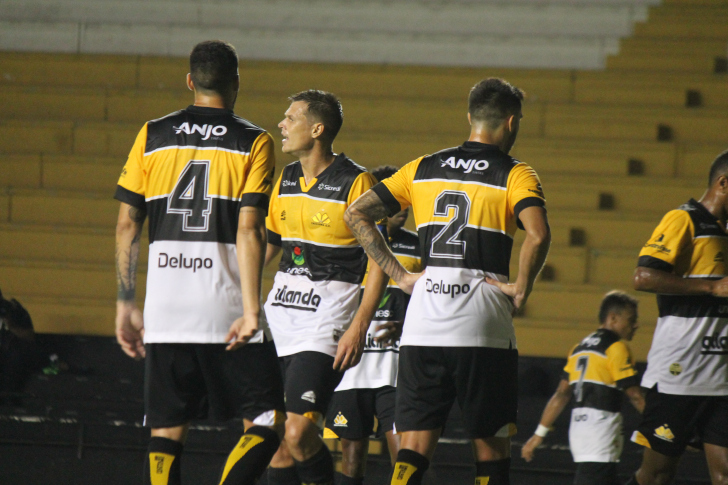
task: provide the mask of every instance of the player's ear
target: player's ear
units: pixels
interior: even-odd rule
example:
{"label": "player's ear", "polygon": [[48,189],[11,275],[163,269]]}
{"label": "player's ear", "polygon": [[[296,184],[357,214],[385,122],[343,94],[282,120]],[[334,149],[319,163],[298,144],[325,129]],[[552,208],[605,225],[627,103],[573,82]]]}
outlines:
{"label": "player's ear", "polygon": [[508,117],[506,121],[506,125],[508,129],[508,131],[512,133],[515,129],[516,125],[515,119],[516,121],[516,115],[512,115]]}
{"label": "player's ear", "polygon": [[191,75],[189,72],[186,77],[186,84],[189,90],[194,91],[194,84],[192,80]]}
{"label": "player's ear", "polygon": [[468,122],[471,126],[472,124],[472,122],[471,115],[468,111],[467,116]]}
{"label": "player's ear", "polygon": [[311,127],[311,134],[313,138],[319,138],[323,135],[324,131],[324,127],[323,123],[317,122],[319,123],[313,123]]}

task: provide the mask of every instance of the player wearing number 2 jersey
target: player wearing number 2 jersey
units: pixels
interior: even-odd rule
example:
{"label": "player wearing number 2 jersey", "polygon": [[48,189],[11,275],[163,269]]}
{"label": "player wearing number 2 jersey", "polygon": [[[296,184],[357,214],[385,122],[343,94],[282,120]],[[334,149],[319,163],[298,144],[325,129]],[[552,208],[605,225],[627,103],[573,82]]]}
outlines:
{"label": "player wearing number 2 jersey", "polygon": [[[470,91],[468,117],[471,124],[470,139],[460,146],[417,159],[358,199],[346,212],[346,222],[369,255],[404,291],[412,292],[401,340],[395,423],[396,433],[402,433],[402,444],[392,476],[392,484],[420,484],[452,404],[457,397],[474,444],[479,484],[499,485],[509,483],[510,437],[514,434],[517,405],[517,350],[511,315],[514,309],[524,304],[547,255],[550,239],[543,192],[535,170],[507,155],[515,141],[520,123],[523,92],[502,80],[490,78],[479,83]],[[391,251],[375,226],[375,221],[412,205],[425,270],[422,275],[408,273]],[[520,255],[519,273],[514,284],[507,284],[513,237],[519,226],[527,231]]]}
{"label": "player wearing number 2 jersey", "polygon": [[[285,419],[282,380],[273,344],[259,325],[261,275],[266,242],[264,221],[271,189],[274,166],[273,141],[267,132],[232,113],[239,85],[237,53],[231,45],[218,41],[199,43],[191,53],[187,85],[195,93],[195,105],[143,125],[120,177],[115,197],[122,202],[117,227],[117,272],[119,288],[117,307],[117,339],[126,353],[133,357],[145,357],[145,425],[153,429],[146,459],[145,484],[180,485],[180,459],[190,421],[206,415],[224,420],[240,415],[247,430],[229,457],[220,478],[219,484],[253,484],[264,470],[279,445]],[[143,318],[135,303],[135,276],[142,225],[149,215],[149,255],[146,298]]]}
{"label": "player wearing number 2 jersey", "polygon": [[564,371],[564,375],[556,391],[545,408],[536,432],[523,447],[522,456],[530,462],[535,450],[541,443],[557,418],[573,396],[575,401],[572,411],[569,432],[570,449],[577,467],[574,485],[618,485],[617,466],[623,446],[622,417],[620,412],[623,390],[640,413],[644,408],[644,400],[629,349],[623,340],[631,341],[637,328],[637,300],[622,292],[612,291],[607,294],[602,301],[599,312],[600,327],[571,349]]}

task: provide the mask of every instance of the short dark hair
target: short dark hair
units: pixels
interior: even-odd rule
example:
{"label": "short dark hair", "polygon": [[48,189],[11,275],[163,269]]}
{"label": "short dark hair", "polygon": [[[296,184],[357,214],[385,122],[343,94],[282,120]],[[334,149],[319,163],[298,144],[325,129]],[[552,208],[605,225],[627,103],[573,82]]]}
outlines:
{"label": "short dark hair", "polygon": [[490,129],[495,129],[510,116],[520,113],[524,94],[522,90],[499,78],[487,78],[476,84],[470,91],[468,109],[472,121],[485,121]]}
{"label": "short dark hair", "polygon": [[726,174],[728,171],[728,149],[719,155],[712,163],[709,175],[708,185],[709,187],[713,185],[720,175]]}
{"label": "short dark hair", "polygon": [[638,300],[624,292],[618,290],[614,290],[607,293],[604,297],[601,303],[598,316],[600,324],[604,324],[609,314],[613,312],[620,312],[630,307],[636,311],[638,307]]}
{"label": "short dark hair", "polygon": [[371,172],[372,176],[374,176],[377,181],[380,182],[385,179],[390,177],[395,174],[398,170],[398,168],[394,166],[388,165],[384,165],[375,168]]}
{"label": "short dark hair", "polygon": [[307,115],[311,115],[317,122],[323,123],[324,127],[324,137],[329,142],[333,142],[339,131],[343,123],[343,109],[339,100],[333,93],[311,89],[291,95],[288,99],[292,102],[301,101],[308,103],[307,111]]}
{"label": "short dark hair", "polygon": [[238,77],[238,57],[235,49],[231,44],[217,40],[199,42],[190,53],[190,74],[196,89],[204,91],[213,91],[219,94],[223,94],[229,90],[234,82]]}

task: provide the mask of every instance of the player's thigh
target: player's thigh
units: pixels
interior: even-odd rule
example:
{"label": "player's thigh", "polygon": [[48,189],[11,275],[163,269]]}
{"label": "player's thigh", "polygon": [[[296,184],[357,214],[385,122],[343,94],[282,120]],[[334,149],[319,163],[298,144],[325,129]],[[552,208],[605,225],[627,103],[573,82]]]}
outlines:
{"label": "player's thigh", "polygon": [[516,350],[478,347],[446,348],[451,365],[455,370],[453,377],[457,391],[457,397],[465,422],[469,423],[466,430],[471,439],[492,437],[499,438],[509,438],[516,433],[516,425],[518,386],[518,354]]}
{"label": "player's thigh", "polygon": [[374,426],[374,390],[368,389],[351,389],[334,392],[328,410],[326,421],[326,430],[325,437],[335,437],[355,441],[367,438],[372,434]]}
{"label": "player's thigh", "polygon": [[329,404],[336,388],[344,374],[333,369],[334,357],[320,352],[306,351],[283,357],[284,382],[286,409],[289,413],[294,413],[310,419],[317,427],[322,428]]}
{"label": "player's thigh", "polygon": [[192,420],[206,416],[205,396],[206,392],[202,371],[196,356],[195,344],[146,344],[144,393],[145,411],[144,426],[155,428],[169,428],[182,425]]}
{"label": "player's thigh", "polygon": [[621,485],[617,475],[617,462],[581,462],[576,464],[576,471],[574,481],[574,485]]}
{"label": "player's thigh", "polygon": [[395,425],[396,432],[438,430],[444,427],[450,409],[455,399],[455,388],[452,376],[447,368],[442,347],[408,346],[400,347],[399,369],[396,396]]}
{"label": "player's thigh", "polygon": [[271,341],[246,345],[231,351],[225,350],[225,345],[207,345],[200,348],[200,359],[207,388],[211,414],[221,419],[229,419],[233,417],[242,417],[257,425],[271,426],[285,422],[285,406],[283,396],[283,381],[274,345]]}
{"label": "player's thigh", "polygon": [[658,392],[657,386],[648,390],[645,397],[646,403],[641,421],[632,436],[632,441],[667,457],[679,457],[684,451],[689,441],[694,435],[696,428],[697,422],[706,406],[707,400],[706,396],[687,396],[666,394]]}

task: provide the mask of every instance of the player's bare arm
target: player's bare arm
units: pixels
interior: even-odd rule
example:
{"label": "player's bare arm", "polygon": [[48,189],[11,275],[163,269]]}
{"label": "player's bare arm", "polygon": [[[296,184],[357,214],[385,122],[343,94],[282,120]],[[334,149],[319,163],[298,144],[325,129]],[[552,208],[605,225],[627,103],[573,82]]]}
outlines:
{"label": "player's bare arm", "polygon": [[140,246],[140,242],[143,225],[147,215],[145,210],[137,208],[125,203],[121,203],[116,230],[116,246],[115,259],[116,265],[117,287],[116,337],[124,352],[132,358],[142,358],[145,354],[143,344],[143,316],[135,302],[136,290],[136,277]]}
{"label": "player's bare arm", "polygon": [[369,270],[366,286],[358,309],[351,324],[339,341],[333,368],[342,372],[356,365],[360,362],[369,326],[386,288],[389,278],[373,260],[369,257]]}
{"label": "player's bare arm", "polygon": [[369,190],[360,197],[347,209],[343,219],[367,254],[386,274],[390,276],[405,293],[411,294],[414,284],[420,275],[415,275],[408,272],[396,258],[388,246],[383,236],[376,226],[376,221],[383,219],[388,215],[387,208],[375,192]]}
{"label": "player's bare arm", "polygon": [[645,399],[644,394],[640,386],[631,386],[624,391],[631,403],[637,411],[641,414],[643,413],[645,406]]}
{"label": "player's bare arm", "polygon": [[226,338],[229,343],[226,350],[234,350],[246,344],[258,331],[261,308],[260,304],[262,279],[262,271],[267,249],[267,241],[265,225],[265,210],[253,206],[241,208],[240,212],[236,242],[238,263],[240,274],[240,280],[243,303],[243,316],[234,321]]}
{"label": "player's bare arm", "polygon": [[633,280],[635,290],[653,293],[673,294],[696,295],[706,294],[718,297],[728,297],[728,277],[717,280],[709,280],[698,278],[684,278],[675,274],[660,270],[641,266],[636,268]]}
{"label": "player's bare arm", "polygon": [[279,255],[282,250],[282,246],[277,246],[273,244],[268,243],[267,246],[265,256],[264,267],[266,267]]}
{"label": "player's bare arm", "polygon": [[533,459],[535,449],[543,443],[545,436],[545,432],[539,432],[539,430],[547,430],[551,428],[558,417],[565,408],[572,397],[572,390],[567,380],[561,379],[559,385],[547,404],[542,414],[537,432],[526,442],[521,451],[522,458],[529,462]]}
{"label": "player's bare arm", "polygon": [[525,303],[532,290],[536,278],[543,267],[550,247],[551,235],[545,209],[541,207],[533,206],[525,209],[520,213],[519,218],[523,225],[526,235],[519,256],[519,269],[516,281],[512,284],[502,283],[490,278],[486,278],[487,282],[499,287],[505,294],[512,298],[516,310],[521,308]]}

